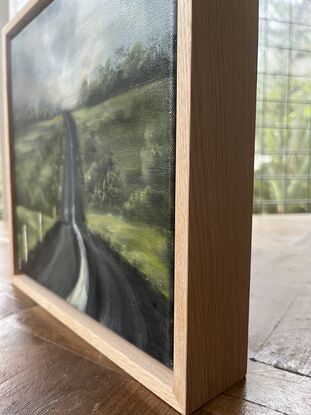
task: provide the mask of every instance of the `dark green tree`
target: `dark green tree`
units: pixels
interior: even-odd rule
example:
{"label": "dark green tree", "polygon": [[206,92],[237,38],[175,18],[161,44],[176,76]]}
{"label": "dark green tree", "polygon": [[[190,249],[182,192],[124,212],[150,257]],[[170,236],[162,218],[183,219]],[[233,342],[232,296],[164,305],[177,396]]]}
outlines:
{"label": "dark green tree", "polygon": [[91,164],[86,174],[85,183],[90,205],[96,209],[101,210],[116,210],[120,211],[120,207],[123,205],[124,199],[124,195],[118,167],[112,153],[109,153],[100,159],[96,158]]}

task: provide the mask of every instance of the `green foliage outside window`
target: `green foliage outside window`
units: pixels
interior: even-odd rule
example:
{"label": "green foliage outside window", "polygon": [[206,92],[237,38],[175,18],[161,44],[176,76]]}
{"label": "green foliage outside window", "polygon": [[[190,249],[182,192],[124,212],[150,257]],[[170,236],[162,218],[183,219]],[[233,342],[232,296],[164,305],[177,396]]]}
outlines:
{"label": "green foliage outside window", "polygon": [[255,160],[254,206],[255,213],[311,212],[311,51],[311,2],[307,0],[260,0],[260,22],[257,105],[256,155]]}

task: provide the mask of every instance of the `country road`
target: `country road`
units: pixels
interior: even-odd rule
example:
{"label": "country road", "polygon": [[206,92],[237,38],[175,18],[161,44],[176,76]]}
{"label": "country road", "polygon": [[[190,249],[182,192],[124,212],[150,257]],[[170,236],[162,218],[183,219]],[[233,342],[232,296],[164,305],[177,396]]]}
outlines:
{"label": "country road", "polygon": [[64,120],[64,143],[61,218],[56,224],[46,235],[42,243],[37,246],[29,255],[29,262],[24,265],[25,272],[66,300],[77,309],[90,315],[135,345],[170,367],[171,363],[172,347],[171,324],[171,304],[160,292],[153,288],[139,272],[128,264],[114,252],[108,246],[99,236],[90,232],[86,227],[81,188],[83,179],[79,154],[79,145],[76,128],[75,120],[70,112],[64,112],[63,116]]}
{"label": "country road", "polygon": [[73,306],[84,312],[86,311],[89,294],[89,288],[90,282],[88,262],[86,250],[82,236],[79,227],[83,225],[85,221],[80,186],[80,180],[82,176],[81,169],[78,157],[79,156],[77,135],[75,123],[73,117],[68,111],[63,114],[65,126],[65,141],[63,176],[63,196],[62,201],[63,221],[71,226],[76,242],[76,248],[78,251],[76,255],[76,260],[78,263],[78,273],[76,282],[66,299]]}

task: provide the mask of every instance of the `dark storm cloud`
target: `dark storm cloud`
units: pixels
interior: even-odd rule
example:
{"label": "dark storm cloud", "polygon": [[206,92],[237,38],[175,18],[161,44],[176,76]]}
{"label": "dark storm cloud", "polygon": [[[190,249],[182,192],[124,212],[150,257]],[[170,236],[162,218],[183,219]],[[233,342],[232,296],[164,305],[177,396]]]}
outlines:
{"label": "dark storm cloud", "polygon": [[130,47],[137,42],[146,42],[153,38],[161,38],[170,30],[175,0],[55,0],[52,4],[47,8],[12,41],[12,65],[13,99],[15,107],[37,107],[45,102],[52,106],[65,107],[72,107],[76,103],[81,83],[84,78],[90,78],[98,66],[104,63],[109,56],[119,47]]}

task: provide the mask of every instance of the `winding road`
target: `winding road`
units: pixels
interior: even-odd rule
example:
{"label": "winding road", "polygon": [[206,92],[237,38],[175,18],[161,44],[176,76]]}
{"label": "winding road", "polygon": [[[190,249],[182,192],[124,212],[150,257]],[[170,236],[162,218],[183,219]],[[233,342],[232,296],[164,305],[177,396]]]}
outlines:
{"label": "winding road", "polygon": [[84,222],[83,204],[81,199],[80,180],[81,173],[78,159],[74,157],[79,154],[78,149],[76,129],[75,123],[71,114],[67,112],[64,114],[65,132],[65,158],[63,174],[63,204],[62,208],[63,214],[63,221],[70,225],[74,234],[77,244],[76,244],[78,251],[77,257],[78,261],[78,278],[73,288],[67,297],[67,301],[81,311],[85,312],[86,310],[89,293],[90,280],[88,263],[85,245],[79,228]]}
{"label": "winding road", "polygon": [[23,265],[25,272],[45,286],[67,300],[71,305],[95,318],[106,326],[168,366],[172,366],[172,336],[171,323],[172,305],[161,293],[153,288],[138,271],[128,264],[114,252],[108,246],[99,236],[90,232],[86,227],[81,188],[82,175],[77,134],[75,120],[70,112],[64,112],[64,154],[62,188],[62,210],[61,219],[45,236],[42,242],[30,253],[28,263]]}

